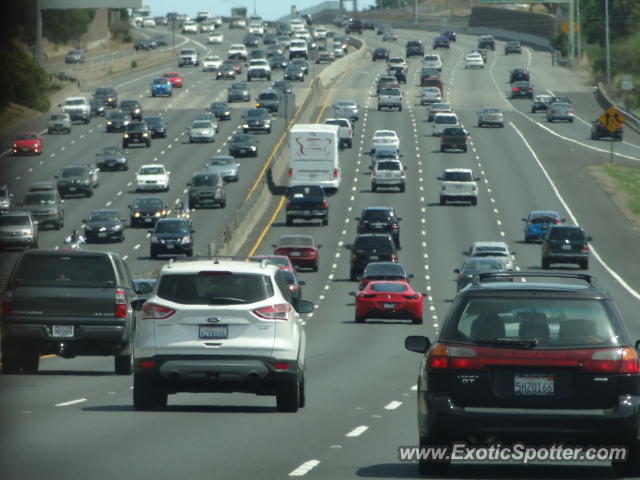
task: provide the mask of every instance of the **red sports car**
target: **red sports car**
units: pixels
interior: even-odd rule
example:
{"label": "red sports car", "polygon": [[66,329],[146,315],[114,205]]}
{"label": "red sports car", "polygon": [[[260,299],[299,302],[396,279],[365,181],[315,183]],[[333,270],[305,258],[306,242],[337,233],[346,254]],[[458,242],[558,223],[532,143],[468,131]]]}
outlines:
{"label": "red sports car", "polygon": [[25,132],[16,134],[12,143],[12,149],[13,155],[26,154],[33,154],[40,155],[42,152],[42,143],[43,139],[35,132]]}
{"label": "red sports car", "polygon": [[368,318],[405,319],[410,319],[413,324],[423,324],[423,294],[413,290],[409,283],[401,280],[393,281],[376,280],[367,284],[364,289],[358,292],[352,292],[356,300],[355,323],[362,323]]}
{"label": "red sports car", "polygon": [[285,270],[294,271],[294,267],[290,260],[288,256],[282,255],[256,255],[250,258],[256,260],[262,260],[264,259],[269,260],[280,268]]}
{"label": "red sports car", "polygon": [[279,239],[277,244],[272,245],[275,249],[274,253],[277,255],[284,255],[288,257],[295,268],[310,268],[314,271],[318,271],[318,250],[321,246],[316,244],[312,236],[308,235],[282,235]]}
{"label": "red sports car", "polygon": [[176,72],[167,72],[162,76],[169,79],[172,84],[173,88],[179,88],[183,87],[183,77],[180,73]]}

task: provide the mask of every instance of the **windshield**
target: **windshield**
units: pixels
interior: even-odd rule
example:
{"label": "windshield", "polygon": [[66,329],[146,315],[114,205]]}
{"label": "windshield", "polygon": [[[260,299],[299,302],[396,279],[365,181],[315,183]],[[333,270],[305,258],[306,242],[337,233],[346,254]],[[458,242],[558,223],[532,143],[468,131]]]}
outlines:
{"label": "windshield", "polygon": [[278,100],[278,95],[275,93],[262,93],[264,94],[260,94],[258,97],[259,100]]}
{"label": "windshield", "polygon": [[405,273],[401,265],[394,263],[374,263],[367,264],[366,270],[365,268],[364,276],[368,277],[379,276],[391,276],[404,277]]}
{"label": "windshield", "polygon": [[355,244],[355,250],[376,250],[380,252],[389,251],[389,252],[393,250],[390,238],[387,235],[381,236],[357,237]]}
{"label": "windshield", "polygon": [[318,186],[294,186],[289,189],[289,197],[294,197],[298,198],[303,196],[310,197],[324,197],[325,193],[322,187]]}
{"label": "windshield", "polygon": [[30,224],[27,215],[7,215],[3,216],[0,216],[0,226],[29,226]]}
{"label": "windshield", "polygon": [[369,289],[375,292],[386,293],[399,293],[407,291],[407,286],[403,284],[395,283],[375,283],[370,285]]}
{"label": "windshield", "polygon": [[190,233],[190,229],[186,222],[182,221],[161,221],[156,224],[154,233],[171,233],[186,234]]}
{"label": "windshield", "polygon": [[116,212],[97,212],[91,214],[88,220],[90,222],[120,222],[120,215]]}
{"label": "windshield", "polygon": [[210,165],[215,166],[220,166],[233,165],[233,159],[229,157],[215,157],[211,159],[211,161]]}
{"label": "windshield", "polygon": [[65,178],[81,176],[85,176],[88,172],[86,167],[68,167],[63,169],[60,175],[60,177]]}
{"label": "windshield", "polygon": [[501,110],[497,108],[486,108],[482,111],[486,114],[497,114],[501,113]]}
{"label": "windshield", "polygon": [[83,105],[86,103],[84,99],[80,98],[78,99],[69,99],[65,101],[65,105]]}
{"label": "windshield", "polygon": [[435,117],[435,123],[440,124],[457,124],[457,117],[448,115],[440,115]]}
{"label": "windshield", "polygon": [[208,129],[212,128],[211,122],[207,121],[194,121],[191,126],[192,128],[197,129]]}
{"label": "windshield", "polygon": [[581,230],[577,229],[569,228],[552,228],[549,233],[549,238],[554,239],[564,239],[578,241],[584,241],[584,234]]}
{"label": "windshield", "polygon": [[165,173],[164,168],[162,167],[141,167],[139,171],[139,175],[161,175]]}
{"label": "windshield", "polygon": [[469,172],[445,172],[443,179],[445,181],[452,181],[469,182],[473,181],[472,174]]}
{"label": "windshield", "polygon": [[192,186],[196,187],[203,186],[216,186],[218,182],[218,177],[215,175],[209,175],[206,174],[202,175],[195,175],[192,181]]}
{"label": "windshield", "polygon": [[15,137],[16,140],[34,140],[38,138],[36,134],[32,133],[19,133],[21,134],[17,134]]}
{"label": "windshield", "polygon": [[251,141],[251,136],[247,134],[237,134],[239,135],[235,135],[232,139],[232,142],[239,143],[247,143]]}
{"label": "windshield", "polygon": [[363,214],[362,219],[363,221],[386,222],[393,217],[389,210],[368,210]]}
{"label": "windshield", "polygon": [[68,117],[64,114],[52,114],[50,118],[52,120],[63,120],[67,118]]}
{"label": "windshield", "polygon": [[164,205],[162,200],[158,198],[150,198],[146,199],[141,199],[135,200],[132,205],[132,209],[141,209],[139,208],[152,209],[161,210]]}
{"label": "windshield", "polygon": [[14,280],[17,285],[34,285],[67,286],[72,285],[78,287],[111,286],[115,284],[114,272],[109,259],[106,255],[65,255],[53,254],[51,255],[25,255],[17,268]]}
{"label": "windshield", "polygon": [[38,194],[34,193],[30,193],[25,196],[24,203],[28,205],[56,205],[57,202],[56,195],[51,193],[44,193]]}
{"label": "windshield", "polygon": [[215,305],[248,304],[258,302],[273,296],[273,289],[269,277],[259,274],[223,272],[210,272],[215,274],[209,274],[209,272],[202,272],[202,274],[168,274],[160,277],[156,292],[159,297],[180,304]]}
{"label": "windshield", "polygon": [[447,324],[439,340],[470,342],[500,338],[506,339],[537,340],[536,348],[555,348],[613,346],[618,346],[622,335],[621,327],[615,319],[610,317],[602,301],[590,299],[560,299],[535,297],[513,298],[470,299],[453,313],[452,321]]}
{"label": "windshield", "polygon": [[168,79],[164,78],[160,78],[158,79],[154,79],[153,83],[156,84],[161,84],[165,85],[170,83]]}
{"label": "windshield", "polygon": [[278,242],[278,247],[295,246],[305,246],[312,247],[314,246],[312,238],[307,236],[295,235],[285,236],[280,238]]}
{"label": "windshield", "polygon": [[264,117],[266,112],[265,112],[261,110],[249,110],[247,113],[247,118],[260,118]]}
{"label": "windshield", "polygon": [[122,153],[120,149],[116,147],[104,147],[99,153],[99,155],[111,155],[120,154]]}
{"label": "windshield", "polygon": [[541,215],[536,215],[531,217],[529,221],[529,223],[534,224],[542,224],[557,223],[560,217],[552,214],[539,214]]}
{"label": "windshield", "polygon": [[128,116],[123,112],[112,112],[109,116],[110,119],[113,120],[118,120],[126,118]]}
{"label": "windshield", "polygon": [[145,122],[149,125],[158,125],[162,123],[162,118],[160,117],[145,117]]}

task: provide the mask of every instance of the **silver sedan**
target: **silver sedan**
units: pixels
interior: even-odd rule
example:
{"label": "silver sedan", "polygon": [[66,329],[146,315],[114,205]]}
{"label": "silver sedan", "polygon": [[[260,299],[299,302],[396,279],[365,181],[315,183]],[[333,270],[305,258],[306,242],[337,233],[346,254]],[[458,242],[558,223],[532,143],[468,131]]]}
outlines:
{"label": "silver sedan", "polygon": [[563,121],[572,122],[575,116],[575,112],[572,105],[567,103],[553,103],[548,106],[546,116],[548,122]]}
{"label": "silver sedan", "polygon": [[207,120],[194,120],[188,130],[189,143],[200,142],[213,142],[215,138],[215,128],[211,122]]}
{"label": "silver sedan", "polygon": [[237,162],[233,156],[213,156],[207,166],[207,170],[212,173],[218,174],[222,177],[224,182],[237,182],[239,178],[238,170],[239,166]]}
{"label": "silver sedan", "polygon": [[497,126],[503,129],[504,125],[504,115],[500,108],[494,107],[484,107],[481,112],[478,113],[478,127],[489,126]]}
{"label": "silver sedan", "polygon": [[357,103],[352,101],[341,100],[336,102],[332,105],[334,118],[346,118],[352,121],[357,121],[359,118],[359,107]]}

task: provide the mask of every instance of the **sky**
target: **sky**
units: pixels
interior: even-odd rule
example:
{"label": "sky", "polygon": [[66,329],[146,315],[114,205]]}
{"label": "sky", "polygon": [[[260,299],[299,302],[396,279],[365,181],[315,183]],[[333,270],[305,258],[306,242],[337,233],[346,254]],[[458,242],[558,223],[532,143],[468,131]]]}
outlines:
{"label": "sky", "polygon": [[[212,14],[229,16],[231,8],[235,6],[242,6],[247,7],[249,16],[253,14],[254,4],[256,9],[257,14],[266,20],[275,20],[283,16],[290,14],[291,6],[295,5],[298,11],[315,5],[321,3],[321,0],[184,0],[180,1],[172,0],[143,0],[142,3],[150,6],[152,16],[159,16],[173,11],[194,17],[198,11],[207,11]],[[362,9],[374,4],[375,0],[358,0],[358,9]],[[351,2],[344,2],[347,8],[351,9]]]}

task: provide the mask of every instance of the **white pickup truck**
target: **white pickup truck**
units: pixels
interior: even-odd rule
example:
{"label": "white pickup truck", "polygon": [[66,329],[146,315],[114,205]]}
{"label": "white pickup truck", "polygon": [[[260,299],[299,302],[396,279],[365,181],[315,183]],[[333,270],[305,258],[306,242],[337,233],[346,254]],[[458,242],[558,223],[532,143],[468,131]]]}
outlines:
{"label": "white pickup truck", "polygon": [[181,49],[178,55],[178,66],[181,67],[188,65],[199,66],[199,58],[197,50],[190,48],[184,48],[186,49]]}
{"label": "white pickup truck", "polygon": [[64,103],[60,105],[63,113],[69,114],[71,121],[81,121],[86,124],[90,122],[91,116],[91,109],[89,101],[86,97],[69,97],[65,99]]}
{"label": "white pickup truck", "polygon": [[449,201],[467,202],[474,206],[477,205],[478,191],[477,182],[479,178],[473,176],[472,170],[464,168],[453,168],[444,170],[443,175],[437,178],[440,180],[440,205],[445,205]]}
{"label": "white pickup truck", "polygon": [[385,109],[397,109],[398,111],[402,111],[402,94],[399,88],[383,88],[378,95],[378,111]]}

